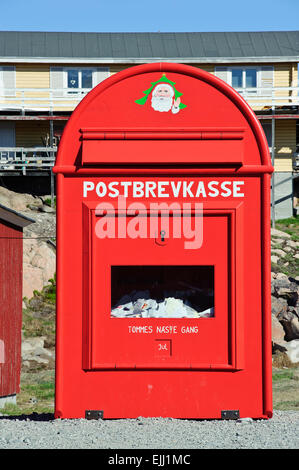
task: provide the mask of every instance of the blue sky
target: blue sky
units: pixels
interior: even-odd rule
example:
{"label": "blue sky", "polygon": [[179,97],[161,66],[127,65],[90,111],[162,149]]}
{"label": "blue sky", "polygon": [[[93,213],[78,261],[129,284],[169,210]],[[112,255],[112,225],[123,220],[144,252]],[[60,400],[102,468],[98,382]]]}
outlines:
{"label": "blue sky", "polygon": [[0,30],[47,31],[125,32],[214,31],[256,31],[279,30],[299,30],[299,0],[251,0],[247,1],[235,0],[128,0],[1,0]]}

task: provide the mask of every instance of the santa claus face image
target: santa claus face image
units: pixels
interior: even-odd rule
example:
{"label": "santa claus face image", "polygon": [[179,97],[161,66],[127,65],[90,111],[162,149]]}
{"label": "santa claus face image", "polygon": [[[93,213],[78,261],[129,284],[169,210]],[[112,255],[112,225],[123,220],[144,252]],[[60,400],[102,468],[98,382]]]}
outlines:
{"label": "santa claus face image", "polygon": [[152,93],[151,104],[152,108],[156,111],[162,112],[166,112],[170,111],[175,114],[179,112],[180,97],[174,100],[174,91],[172,87],[167,84],[159,84],[153,89]]}
{"label": "santa claus face image", "polygon": [[137,105],[144,106],[147,102],[152,110],[165,113],[169,112],[173,114],[177,114],[181,110],[186,108],[188,106],[186,104],[182,103],[180,97],[184,94],[175,88],[176,83],[172,81],[167,78],[164,72],[161,77],[156,81],[151,83],[148,89],[147,89],[142,92],[144,96],[134,101]]}

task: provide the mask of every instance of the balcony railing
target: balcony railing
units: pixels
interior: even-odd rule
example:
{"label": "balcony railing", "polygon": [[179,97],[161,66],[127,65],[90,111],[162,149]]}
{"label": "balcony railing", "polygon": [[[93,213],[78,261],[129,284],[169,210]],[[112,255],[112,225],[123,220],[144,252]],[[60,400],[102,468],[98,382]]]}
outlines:
{"label": "balcony railing", "polygon": [[10,171],[24,174],[25,176],[27,171],[45,171],[49,172],[54,165],[57,151],[57,147],[33,147],[29,148],[19,147],[0,147],[0,171]]}
{"label": "balcony railing", "polygon": [[[90,90],[85,88],[76,89],[72,88],[65,89],[35,88],[23,88],[25,89],[15,88],[11,89],[5,88],[0,89],[0,111],[6,110],[9,111],[48,111],[52,112],[57,111],[72,111],[82,99]],[[299,87],[276,87],[264,88],[258,87],[256,88],[240,88],[236,89],[252,107],[284,106],[288,105],[295,106],[299,106]]]}
{"label": "balcony railing", "polygon": [[235,88],[238,93],[253,107],[256,106],[260,107],[287,106],[299,106],[299,87],[273,87],[269,88],[263,87],[257,87],[255,88]]}
{"label": "balcony railing", "polygon": [[0,91],[0,111],[42,111],[48,111],[52,112],[57,111],[72,111],[90,90],[85,88],[75,89],[74,88],[68,89],[31,88],[26,88],[22,89],[18,88],[2,88]]}

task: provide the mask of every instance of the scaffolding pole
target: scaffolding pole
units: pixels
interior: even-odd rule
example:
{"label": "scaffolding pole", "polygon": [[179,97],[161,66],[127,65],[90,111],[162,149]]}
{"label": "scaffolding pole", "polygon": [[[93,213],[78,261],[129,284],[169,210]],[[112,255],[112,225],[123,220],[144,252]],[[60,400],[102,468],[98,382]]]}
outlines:
{"label": "scaffolding pole", "polygon": [[[271,211],[272,227],[275,228],[275,170],[272,174],[271,183]],[[274,169],[275,159],[275,118],[274,120],[275,107],[272,107],[272,116],[271,123],[272,127],[271,146],[271,155],[272,165]]]}
{"label": "scaffolding pole", "polygon": [[[54,208],[54,194],[55,190],[54,175],[52,169],[50,170],[51,184],[51,207]],[[50,120],[50,147],[53,148],[54,142],[54,131],[53,120]],[[51,157],[54,157],[54,153],[52,151],[51,153]]]}

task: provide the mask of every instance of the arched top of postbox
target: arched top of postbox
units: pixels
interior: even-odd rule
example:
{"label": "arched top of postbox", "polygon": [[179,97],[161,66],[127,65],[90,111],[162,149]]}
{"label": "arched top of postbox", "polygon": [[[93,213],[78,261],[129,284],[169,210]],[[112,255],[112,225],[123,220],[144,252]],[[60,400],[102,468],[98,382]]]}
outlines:
{"label": "arched top of postbox", "polygon": [[[102,166],[130,165],[130,168],[145,165],[186,165],[225,166],[234,167],[234,171],[273,172],[268,145],[262,128],[254,112],[241,96],[230,86],[215,76],[196,67],[179,64],[163,63],[156,63],[131,67],[106,79],[91,91],[80,103],[72,114],[63,133],[54,169],[55,173],[74,173],[89,172]],[[152,143],[158,141],[160,145],[154,148]],[[144,141],[152,141],[151,147]]]}

